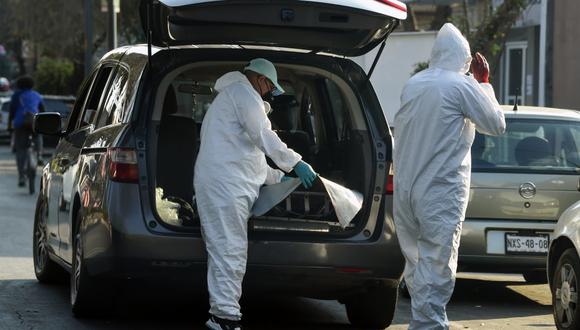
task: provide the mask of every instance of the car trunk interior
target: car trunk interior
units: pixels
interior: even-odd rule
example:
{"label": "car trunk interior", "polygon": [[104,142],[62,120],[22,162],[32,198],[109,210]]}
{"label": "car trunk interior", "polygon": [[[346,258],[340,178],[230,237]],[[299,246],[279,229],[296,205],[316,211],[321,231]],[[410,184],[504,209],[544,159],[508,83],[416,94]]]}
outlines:
{"label": "car trunk interior", "polygon": [[[346,82],[330,72],[314,67],[276,63],[280,83],[287,92],[271,101],[272,111],[269,115],[272,126],[282,141],[298,153],[322,176],[355,191],[362,193],[365,198],[362,209],[348,227],[342,228],[339,224],[333,206],[320,180],[309,191],[299,187],[287,198],[263,216],[250,218],[250,234],[310,235],[335,236],[354,235],[366,220],[367,201],[372,189],[373,151],[366,118],[354,91]],[[149,140],[157,144],[155,170],[156,209],[160,220],[171,229],[178,231],[199,231],[199,220],[197,216],[193,181],[195,162],[200,142],[200,133],[203,118],[217,94],[213,87],[216,80],[225,73],[242,69],[246,63],[205,62],[186,65],[166,75],[157,92],[155,107],[152,119],[157,137]],[[274,162],[268,159],[269,166],[277,168]]]}

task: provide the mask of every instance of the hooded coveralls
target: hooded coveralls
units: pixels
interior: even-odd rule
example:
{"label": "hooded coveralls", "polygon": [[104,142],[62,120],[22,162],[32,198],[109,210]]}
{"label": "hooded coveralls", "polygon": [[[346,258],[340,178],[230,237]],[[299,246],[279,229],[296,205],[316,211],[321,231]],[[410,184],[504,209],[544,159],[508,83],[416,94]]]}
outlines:
{"label": "hooded coveralls", "polygon": [[470,48],[468,43],[454,25],[448,23],[443,26],[439,32],[432,51],[429,69],[415,75],[405,85],[401,98],[401,108],[395,116],[394,158],[395,172],[394,214],[399,243],[406,260],[404,275],[412,300],[412,319],[409,329],[448,329],[446,307],[454,288],[461,231],[468,200],[471,166],[470,149],[474,139],[475,129],[484,134],[499,135],[505,131],[505,119],[490,84],[477,82],[473,77],[466,75],[471,63]]}
{"label": "hooded coveralls", "polygon": [[252,205],[256,202],[261,185],[279,183],[285,173],[268,167],[265,155],[272,159],[280,169],[290,172],[301,159],[300,155],[289,149],[271,129],[271,124],[266,114],[265,104],[245,76],[239,72],[230,72],[218,79],[215,88],[219,93],[207,112],[202,125],[200,150],[196,161],[194,181],[197,205],[201,221],[201,226],[208,256],[208,288],[210,296],[210,313],[220,318],[238,321],[241,317],[239,301],[242,291],[242,282],[246,268],[248,243],[247,236],[247,225]]}

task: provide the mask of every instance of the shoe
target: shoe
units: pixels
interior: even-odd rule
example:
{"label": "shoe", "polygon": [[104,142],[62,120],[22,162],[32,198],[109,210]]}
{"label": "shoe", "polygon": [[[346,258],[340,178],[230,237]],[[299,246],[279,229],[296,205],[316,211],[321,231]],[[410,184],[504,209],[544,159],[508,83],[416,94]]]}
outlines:
{"label": "shoe", "polygon": [[211,314],[209,319],[206,323],[206,327],[209,329],[214,330],[242,330],[242,328],[239,322],[240,321],[236,321],[224,319],[217,317]]}
{"label": "shoe", "polygon": [[19,178],[18,183],[18,187],[23,187],[25,186],[25,182],[24,178],[20,177],[22,178]]}

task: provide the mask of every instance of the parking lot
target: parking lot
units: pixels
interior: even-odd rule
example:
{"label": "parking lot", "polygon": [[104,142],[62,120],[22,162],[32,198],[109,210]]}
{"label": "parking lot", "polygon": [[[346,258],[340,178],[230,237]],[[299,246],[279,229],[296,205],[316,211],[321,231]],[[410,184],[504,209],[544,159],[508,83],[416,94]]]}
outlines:
{"label": "parking lot", "polygon": [[[41,285],[36,282],[32,265],[31,238],[35,196],[29,196],[26,190],[17,190],[15,169],[11,155],[6,147],[0,147],[0,190],[4,192],[0,198],[0,270],[0,329],[144,329],[202,329],[207,310],[202,298],[184,296],[178,292],[166,292],[153,297],[144,295],[138,288],[127,290],[118,302],[115,316],[92,319],[76,319],[72,316],[68,303],[68,285],[52,286]],[[506,275],[460,274],[454,295],[448,309],[452,329],[554,329],[551,311],[549,290],[547,285],[527,285],[520,275]],[[253,297],[249,296],[243,303],[245,323],[249,329],[268,329],[273,327],[287,329],[350,329],[343,306],[336,302],[284,297]],[[410,315],[410,300],[401,297],[391,329],[406,329]]]}

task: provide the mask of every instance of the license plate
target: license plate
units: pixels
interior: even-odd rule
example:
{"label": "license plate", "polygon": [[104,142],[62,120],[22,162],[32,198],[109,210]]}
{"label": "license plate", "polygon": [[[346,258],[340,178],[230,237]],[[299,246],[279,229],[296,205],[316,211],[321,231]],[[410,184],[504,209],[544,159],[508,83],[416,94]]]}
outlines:
{"label": "license plate", "polygon": [[523,235],[515,233],[506,233],[505,238],[505,245],[506,253],[519,254],[547,254],[549,246],[549,234],[531,235]]}

